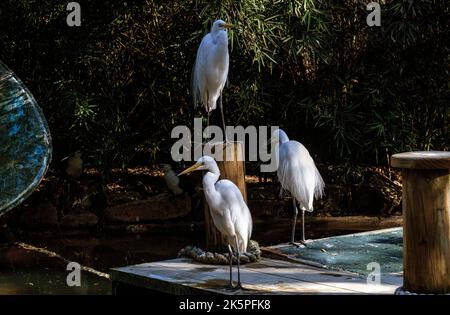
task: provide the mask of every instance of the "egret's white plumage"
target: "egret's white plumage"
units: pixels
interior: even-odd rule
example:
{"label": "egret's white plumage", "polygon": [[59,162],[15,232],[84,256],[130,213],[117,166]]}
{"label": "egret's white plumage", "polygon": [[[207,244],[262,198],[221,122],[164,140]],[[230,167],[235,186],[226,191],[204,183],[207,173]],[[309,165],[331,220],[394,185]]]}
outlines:
{"label": "egret's white plumage", "polygon": [[216,164],[217,172],[213,169],[214,173],[208,170],[203,179],[203,186],[206,200],[211,210],[211,214],[214,224],[226,239],[228,244],[230,244],[236,252],[243,253],[247,251],[247,247],[252,233],[252,218],[249,210],[238,187],[232,182],[226,179],[217,181],[220,175]]}
{"label": "egret's white plumage", "polygon": [[[286,133],[283,130],[279,129],[272,134],[272,143],[279,146],[276,157],[278,161],[277,177],[283,189],[289,191],[294,199],[294,206],[296,211],[295,199],[299,203],[300,207],[303,211],[313,211],[313,204],[314,198],[318,199],[322,197],[325,184],[311,156],[306,148],[299,142],[289,139]],[[294,220],[293,234],[295,234],[295,224],[296,216]],[[302,241],[304,241],[304,221],[303,224],[303,237]],[[292,243],[295,240],[291,239]]]}
{"label": "egret's white plumage", "polygon": [[[220,172],[216,162],[211,156],[202,156],[195,165],[183,171],[180,175],[189,173],[196,170],[207,170],[203,177],[203,186],[206,200],[209,206],[212,219],[215,225],[225,238],[227,242],[238,253],[238,286],[240,286],[240,277],[239,264],[240,254],[247,251],[247,247],[252,233],[252,219],[251,214],[238,187],[234,183],[227,179],[219,180]],[[231,255],[230,257],[230,286],[231,284]]]}
{"label": "egret's white plumage", "polygon": [[[222,20],[217,20],[212,24],[211,32],[204,36],[198,49],[193,72],[192,85],[192,90],[195,106],[203,106],[209,115],[212,110],[216,109],[216,104],[221,94],[227,80],[229,65],[228,38],[227,29],[233,26]],[[222,113],[223,120],[223,110],[221,107]]]}
{"label": "egret's white plumage", "polygon": [[163,165],[164,175],[164,179],[166,183],[167,186],[174,195],[179,195],[183,193],[183,189],[179,188],[180,180],[169,164],[165,164]]}

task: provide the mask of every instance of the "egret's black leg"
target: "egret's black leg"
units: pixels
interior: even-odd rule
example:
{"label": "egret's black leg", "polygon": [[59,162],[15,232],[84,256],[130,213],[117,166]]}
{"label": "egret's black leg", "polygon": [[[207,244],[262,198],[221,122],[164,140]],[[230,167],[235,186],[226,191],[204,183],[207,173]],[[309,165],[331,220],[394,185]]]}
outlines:
{"label": "egret's black leg", "polygon": [[230,290],[235,288],[234,287],[232,281],[232,263],[233,253],[230,245],[228,245],[229,255],[229,260],[230,266],[229,264],[230,269],[230,273],[229,274],[230,278],[229,279],[229,283],[226,288]]}
{"label": "egret's black leg", "polygon": [[[208,112],[207,115],[207,125],[206,130],[209,126],[210,122],[210,118],[211,112]],[[207,134],[204,143],[207,143],[210,139],[210,134]]]}
{"label": "egret's black leg", "polygon": [[225,122],[223,106],[222,99],[223,97],[221,92],[219,99],[219,103],[221,114],[223,127],[223,131],[225,138],[226,142],[228,142],[226,131],[226,126]]}
{"label": "egret's black leg", "polygon": [[305,239],[305,211],[306,210],[302,209],[302,241],[301,239],[302,244],[306,246]]}
{"label": "egret's black leg", "polygon": [[[207,125],[205,129],[209,127],[210,121],[210,117],[211,111],[210,113],[209,109],[207,105],[205,105],[205,109],[207,110]],[[210,139],[210,135],[207,135],[207,137],[204,133],[203,136],[205,136],[205,141],[201,141],[204,143],[207,143]],[[209,93],[210,92],[206,91],[207,95],[207,104],[209,104]]]}
{"label": "egret's black leg", "polygon": [[237,256],[237,260],[238,278],[238,282],[236,288],[237,289],[244,289],[241,283],[240,276],[240,253],[238,241],[236,236],[235,238],[236,242]]}
{"label": "egret's black leg", "polygon": [[295,198],[292,198],[294,214],[292,230],[291,235],[291,241],[290,243],[295,246],[297,246],[297,244],[295,244],[295,238],[296,224],[298,211]]}
{"label": "egret's black leg", "polygon": [[305,237],[305,211],[306,210],[302,209],[302,239],[298,245],[295,241],[295,227],[297,224],[297,213],[298,215],[297,205],[295,199],[296,198],[292,198],[292,202],[294,207],[294,224],[292,227],[291,241],[289,243],[294,246],[297,247],[299,247],[306,246]]}

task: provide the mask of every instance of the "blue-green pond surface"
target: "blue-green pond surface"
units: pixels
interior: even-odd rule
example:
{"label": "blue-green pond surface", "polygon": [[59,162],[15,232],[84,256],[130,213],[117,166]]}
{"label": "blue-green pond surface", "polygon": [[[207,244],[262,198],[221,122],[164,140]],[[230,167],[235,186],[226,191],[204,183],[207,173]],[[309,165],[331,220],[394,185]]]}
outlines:
{"label": "blue-green pond surface", "polygon": [[323,265],[331,269],[343,270],[353,272],[365,276],[372,272],[372,268],[368,268],[368,264],[374,262],[380,264],[381,274],[398,274],[402,272],[403,268],[403,261],[402,257],[403,249],[403,232],[402,228],[391,229],[354,234],[342,236],[319,239],[308,242],[306,247],[298,248],[291,246],[283,246],[278,249],[283,253],[298,259],[310,261]]}

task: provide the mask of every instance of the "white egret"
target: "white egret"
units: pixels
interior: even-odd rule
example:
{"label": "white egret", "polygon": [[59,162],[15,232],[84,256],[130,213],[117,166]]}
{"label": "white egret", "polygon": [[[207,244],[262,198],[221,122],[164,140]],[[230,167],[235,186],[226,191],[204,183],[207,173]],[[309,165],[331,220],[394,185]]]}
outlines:
{"label": "white egret", "polygon": [[166,183],[167,186],[174,195],[179,195],[183,193],[183,189],[179,186],[180,182],[180,180],[176,175],[171,166],[171,165],[167,164],[163,164],[164,175],[164,179]]}
{"label": "white egret", "polygon": [[325,184],[314,162],[307,149],[299,142],[289,139],[286,133],[282,129],[277,129],[272,135],[271,144],[279,147],[276,156],[278,162],[277,177],[282,186],[280,194],[282,194],[283,189],[289,191],[293,198],[294,218],[291,237],[291,243],[295,246],[295,231],[298,212],[296,202],[297,201],[302,211],[302,238],[301,243],[305,245],[305,232],[304,217],[305,211],[313,212],[313,202],[314,198],[318,199],[322,197]]}
{"label": "white egret", "polygon": [[242,288],[240,277],[240,255],[247,251],[247,246],[252,233],[252,219],[251,214],[238,187],[231,181],[226,179],[218,180],[220,176],[220,172],[216,162],[211,156],[203,156],[195,164],[178,175],[188,174],[196,170],[207,170],[203,177],[203,187],[206,200],[209,206],[211,216],[215,225],[225,238],[227,242],[230,253],[230,278],[229,287],[233,289],[232,280],[232,252],[230,245],[237,253],[238,283],[236,288]]}
{"label": "white egret", "polygon": [[234,26],[221,20],[217,20],[212,24],[211,32],[204,36],[198,49],[193,72],[192,85],[192,90],[195,106],[203,106],[207,112],[208,116],[208,126],[209,124],[209,117],[212,110],[216,109],[216,103],[220,96],[220,106],[223,126],[225,132],[225,122],[222,103],[222,91],[227,80],[229,65],[228,40],[227,29]]}

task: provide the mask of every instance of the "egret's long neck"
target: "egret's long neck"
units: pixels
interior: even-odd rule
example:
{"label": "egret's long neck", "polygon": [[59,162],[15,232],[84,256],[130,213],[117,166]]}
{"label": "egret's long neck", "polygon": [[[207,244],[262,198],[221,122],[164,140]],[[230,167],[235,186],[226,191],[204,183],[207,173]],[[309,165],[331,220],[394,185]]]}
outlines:
{"label": "egret's long neck", "polygon": [[225,51],[228,47],[228,36],[226,31],[222,30],[215,30],[213,31],[212,32],[212,36],[215,44],[219,46],[217,47]]}
{"label": "egret's long neck", "polygon": [[218,167],[219,166],[215,165],[208,169],[207,173],[203,176],[203,187],[205,195],[205,197],[212,210],[217,209],[221,201],[221,198],[215,187],[215,184],[218,180],[220,176],[220,172]]}
{"label": "egret's long neck", "polygon": [[279,141],[280,145],[289,141],[289,138],[285,132],[281,130],[279,130]]}

